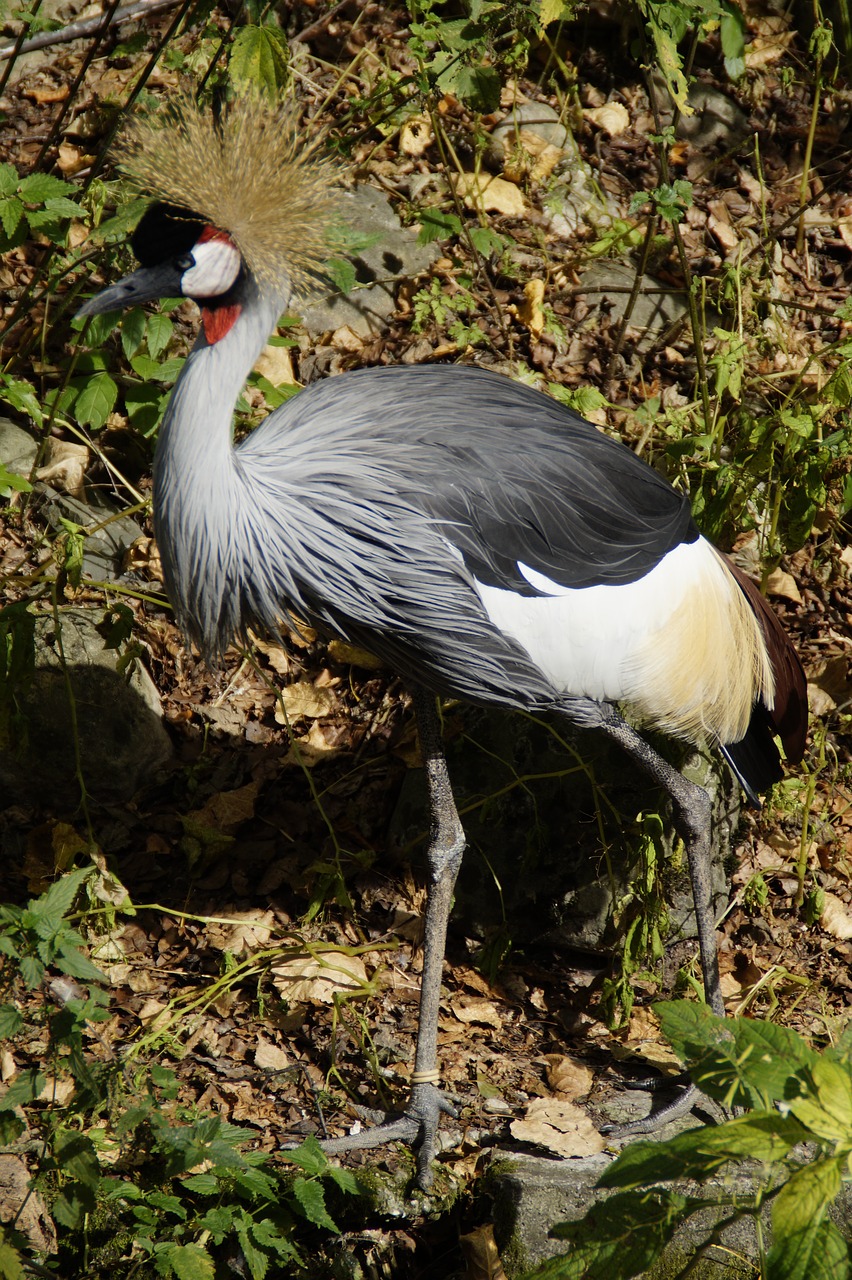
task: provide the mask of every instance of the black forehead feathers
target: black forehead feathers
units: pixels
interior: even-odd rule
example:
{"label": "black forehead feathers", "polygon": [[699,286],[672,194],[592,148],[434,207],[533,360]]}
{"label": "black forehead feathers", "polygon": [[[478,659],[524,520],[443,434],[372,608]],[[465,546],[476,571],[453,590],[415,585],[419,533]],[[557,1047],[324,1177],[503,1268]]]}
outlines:
{"label": "black forehead feathers", "polygon": [[148,208],[136,228],[131,238],[132,249],[142,267],[150,267],[187,252],[194,246],[207,223],[205,219],[178,206],[169,203],[157,202]]}

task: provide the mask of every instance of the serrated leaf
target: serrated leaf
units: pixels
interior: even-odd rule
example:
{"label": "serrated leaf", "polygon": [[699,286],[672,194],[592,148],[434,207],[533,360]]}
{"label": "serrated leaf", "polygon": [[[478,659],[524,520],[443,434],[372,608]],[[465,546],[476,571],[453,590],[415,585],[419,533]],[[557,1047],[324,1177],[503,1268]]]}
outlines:
{"label": "serrated leaf", "polygon": [[288,48],[283,33],[275,27],[249,25],[241,28],[237,33],[232,46],[228,66],[229,73],[236,84],[244,89],[266,93],[270,98],[277,98],[289,80],[288,61]]}
{"label": "serrated leaf", "polygon": [[317,1139],[310,1135],[299,1147],[281,1152],[283,1158],[295,1164],[305,1172],[315,1176],[321,1175],[328,1171],[329,1167],[328,1157],[322,1149]]}
{"label": "serrated leaf", "polygon": [[218,1178],[212,1174],[208,1173],[202,1173],[181,1179],[182,1185],[191,1191],[205,1195],[212,1195],[217,1193],[220,1188],[220,1182]]}
{"label": "serrated leaf", "polygon": [[11,1243],[7,1242],[0,1235],[0,1280],[24,1280],[25,1273],[21,1256]]}
{"label": "serrated leaf", "polygon": [[0,222],[7,237],[12,237],[23,219],[25,210],[21,201],[14,197],[8,197],[0,200]]}
{"label": "serrated leaf", "polygon": [[840,1159],[818,1159],[812,1163],[797,1170],[791,1175],[774,1200],[772,1210],[773,1237],[777,1242],[783,1237],[797,1235],[822,1218],[828,1205],[834,1200],[840,1189],[842,1180]]}
{"label": "serrated leaf", "polygon": [[96,430],[102,427],[115,406],[118,395],[117,385],[108,373],[99,373],[87,380],[85,385],[80,391],[74,403],[74,415],[79,425],[88,425]]}
{"label": "serrated leaf", "polygon": [[33,900],[29,903],[30,910],[40,919],[53,921],[54,929],[72,907],[83,884],[93,873],[93,866],[87,866],[69,872],[53,883],[50,887],[40,898]]}
{"label": "serrated leaf", "polygon": [[130,361],[138,352],[144,338],[148,317],[141,307],[135,307],[126,312],[122,317],[120,325],[120,330],[122,349],[126,360]]}
{"label": "serrated leaf", "polygon": [[39,986],[44,976],[45,970],[44,965],[38,957],[31,955],[24,955],[20,961],[20,976],[30,989],[34,989]]}
{"label": "serrated leaf", "polygon": [[84,1183],[65,1183],[62,1190],[52,1205],[52,1214],[57,1223],[72,1230],[80,1226],[86,1215],[92,1212],[96,1205],[96,1197],[92,1188]]}
{"label": "serrated leaf", "polygon": [[106,975],[82,952],[75,947],[68,945],[60,944],[55,963],[67,975],[87,981],[92,981],[104,983],[108,982]]}
{"label": "serrated leaf", "polygon": [[849,1247],[832,1222],[825,1218],[821,1221],[809,1224],[800,1231],[775,1242],[768,1253],[764,1272],[765,1280],[847,1280],[850,1273]]}
{"label": "serrated leaf", "polygon": [[0,1100],[0,1111],[12,1111],[17,1107],[29,1103],[40,1094],[45,1086],[46,1081],[44,1075],[35,1068],[29,1068],[20,1072],[12,1081],[9,1087]]}
{"label": "serrated leaf", "polygon": [[821,1057],[808,1069],[802,1072],[791,1084],[802,1088],[801,1096],[789,1098],[788,1104],[793,1115],[816,1136],[830,1142],[848,1142],[852,1136],[852,1079],[845,1065]]}
{"label": "serrated leaf", "polygon": [[4,196],[9,195],[16,191],[19,183],[19,176],[15,168],[10,164],[4,163],[0,165],[0,196]]}
{"label": "serrated leaf", "polygon": [[26,381],[9,377],[1,377],[0,382],[0,400],[4,401],[27,415],[40,427],[44,416],[40,404],[33,387]]}
{"label": "serrated leaf", "polygon": [[84,1135],[72,1130],[59,1129],[56,1134],[54,1148],[57,1161],[64,1174],[70,1175],[86,1186],[96,1187],[100,1180],[100,1167],[92,1142]]}
{"label": "serrated leaf", "polygon": [[479,66],[460,66],[455,75],[455,89],[459,97],[474,110],[486,113],[496,110],[499,105],[502,84],[500,75],[495,68],[484,64]]}
{"label": "serrated leaf", "polygon": [[355,1175],[351,1170],[330,1165],[327,1172],[329,1177],[331,1178],[340,1190],[347,1194],[360,1194],[360,1186]]}
{"label": "serrated leaf", "polygon": [[11,492],[31,492],[33,487],[28,480],[16,473],[8,471],[4,465],[0,462],[0,497],[8,498]]}
{"label": "serrated leaf", "polygon": [[209,1253],[199,1244],[192,1243],[188,1244],[174,1245],[163,1251],[178,1280],[215,1280],[215,1264]]}
{"label": "serrated leaf", "polygon": [[439,239],[461,234],[462,228],[462,222],[457,215],[445,213],[437,209],[423,209],[420,214],[420,230],[418,236],[418,243],[422,245],[427,244]]}
{"label": "serrated leaf", "polygon": [[167,346],[172,336],[174,329],[173,323],[168,316],[160,313],[155,313],[147,317],[147,323],[145,329],[145,336],[149,354],[153,359],[157,359]]}
{"label": "serrated leaf", "polygon": [[28,202],[40,205],[49,199],[67,196],[74,193],[75,187],[49,174],[36,173],[27,176],[20,181],[18,189],[22,198]]}
{"label": "serrated leaf", "polygon": [[293,1182],[292,1193],[307,1220],[315,1226],[324,1228],[334,1233],[339,1234],[338,1228],[328,1213],[325,1203],[324,1189],[319,1181],[297,1177]]}
{"label": "serrated leaf", "polygon": [[81,218],[85,212],[74,201],[64,197],[49,198],[45,203],[45,210],[55,216],[62,219],[75,218]]}

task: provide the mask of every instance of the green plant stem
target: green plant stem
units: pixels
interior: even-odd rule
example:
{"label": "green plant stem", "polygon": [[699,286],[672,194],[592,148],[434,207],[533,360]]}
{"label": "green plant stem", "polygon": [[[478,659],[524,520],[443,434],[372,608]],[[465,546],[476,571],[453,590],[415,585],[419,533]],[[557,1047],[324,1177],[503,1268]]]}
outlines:
{"label": "green plant stem", "polygon": [[822,84],[823,62],[821,56],[817,55],[814,76],[814,85],[812,107],[800,182],[799,199],[800,208],[797,234],[796,251],[799,256],[803,253],[805,244],[805,214],[810,201],[809,183],[812,158],[819,113]]}

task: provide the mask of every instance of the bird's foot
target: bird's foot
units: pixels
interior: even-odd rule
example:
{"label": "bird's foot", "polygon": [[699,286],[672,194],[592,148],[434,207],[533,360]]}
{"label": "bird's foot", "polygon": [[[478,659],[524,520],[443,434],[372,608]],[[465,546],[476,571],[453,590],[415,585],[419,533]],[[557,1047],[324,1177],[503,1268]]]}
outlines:
{"label": "bird's foot", "polygon": [[387,1118],[379,1124],[355,1134],[321,1141],[320,1146],[327,1154],[342,1154],[350,1151],[372,1149],[394,1141],[404,1141],[414,1149],[416,1156],[416,1184],[421,1190],[428,1191],[432,1182],[432,1164],[435,1154],[438,1125],[442,1114],[457,1118],[458,1111],[434,1083],[414,1083],[407,1106],[401,1114]]}
{"label": "bird's foot", "polygon": [[668,1123],[681,1118],[689,1113],[696,1106],[706,1101],[695,1085],[690,1084],[667,1104],[654,1113],[642,1118],[624,1123],[601,1126],[600,1132],[606,1136],[619,1137],[629,1137],[656,1132]]}

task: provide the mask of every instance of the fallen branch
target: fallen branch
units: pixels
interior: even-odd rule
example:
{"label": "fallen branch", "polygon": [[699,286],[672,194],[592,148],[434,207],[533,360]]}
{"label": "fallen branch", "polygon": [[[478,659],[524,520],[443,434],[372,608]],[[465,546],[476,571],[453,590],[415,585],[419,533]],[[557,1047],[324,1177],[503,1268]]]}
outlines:
{"label": "fallen branch", "polygon": [[[0,60],[6,59],[15,54],[22,54],[61,43],[68,42],[95,34],[104,27],[104,14],[93,18],[78,21],[56,30],[42,32],[25,40],[0,47]],[[181,0],[136,0],[136,2],[120,7],[113,14],[107,25],[114,26],[174,7]]]}

